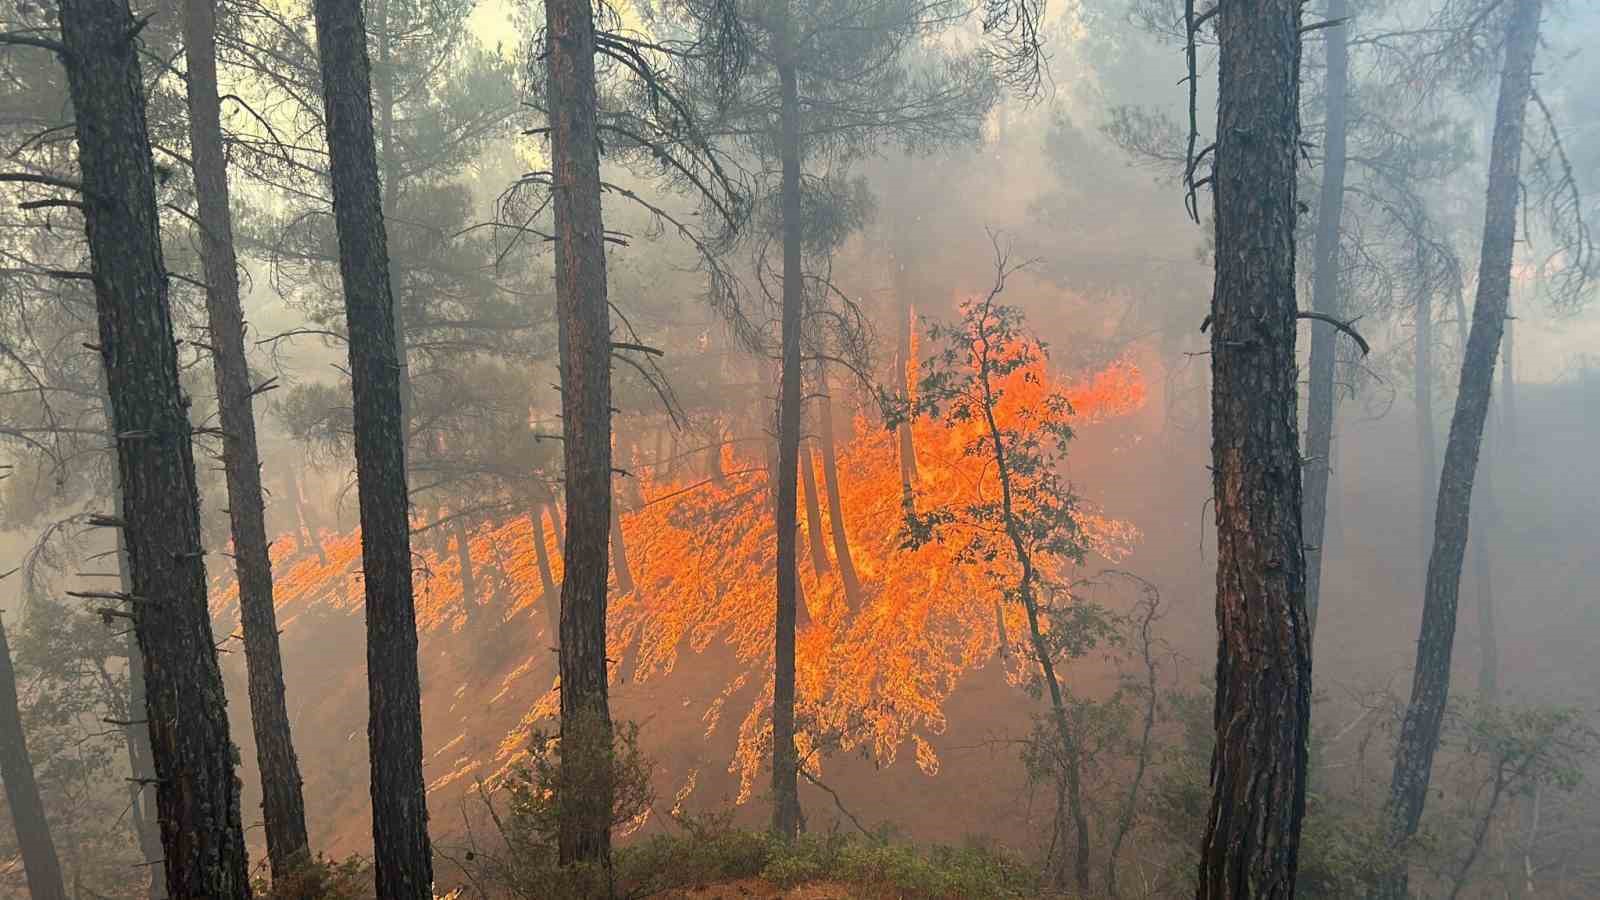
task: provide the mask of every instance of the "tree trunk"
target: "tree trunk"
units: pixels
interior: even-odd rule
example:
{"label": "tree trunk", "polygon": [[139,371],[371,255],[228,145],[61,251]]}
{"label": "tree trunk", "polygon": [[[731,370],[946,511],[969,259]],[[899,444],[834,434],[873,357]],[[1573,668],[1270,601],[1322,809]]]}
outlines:
{"label": "tree trunk", "polygon": [[726,487],[727,483],[727,477],[722,465],[722,453],[724,442],[721,426],[717,425],[715,429],[713,441],[707,449],[706,455],[707,476],[711,482],[719,488]]}
{"label": "tree trunk", "polygon": [[[593,10],[590,0],[546,0],[547,97],[556,236],[556,286],[562,395],[564,473],[568,501],[561,603],[560,663],[562,733],[576,734],[587,718],[606,736],[610,728],[606,661],[607,547],[612,501],[610,338],[597,137]],[[594,786],[606,794],[563,807],[558,839],[560,863],[609,862],[611,800],[607,783]]]}
{"label": "tree trunk", "polygon": [[[1348,25],[1340,25],[1323,29],[1326,41],[1325,116],[1324,162],[1314,245],[1312,307],[1316,312],[1342,319],[1343,302],[1340,267],[1341,228],[1346,168],[1348,68]],[[1336,406],[1335,386],[1338,331],[1324,322],[1311,323],[1307,425],[1302,516],[1305,548],[1306,578],[1305,592],[1307,613],[1313,636],[1318,620]],[[1327,0],[1327,20],[1336,22],[1349,16],[1348,0]]]}
{"label": "tree trunk", "polygon": [[[400,157],[395,135],[395,69],[392,57],[393,31],[390,20],[390,0],[376,0],[372,33],[376,37],[379,59],[373,70],[373,94],[377,104],[379,169],[381,181],[381,210],[386,227],[393,228],[398,224],[397,210],[400,187]],[[404,277],[399,254],[389,257],[387,270],[392,298],[391,312],[396,353],[400,368],[399,380],[402,432],[409,443],[415,402],[408,357],[408,336],[405,326],[404,305]]]}
{"label": "tree trunk", "polygon": [[125,529],[133,586],[127,609],[144,655],[147,700],[168,890],[173,899],[249,897],[245,848],[223,690],[209,615],[187,397],[182,395],[160,235],[135,21],[125,0],[64,0],[59,7],[65,62],[76,121],[86,223],[99,323],[100,354],[105,368],[123,499],[119,526]]}
{"label": "tree trunk", "polygon": [[1420,510],[1421,559],[1425,561],[1432,544],[1432,517],[1435,509],[1438,465],[1432,401],[1433,396],[1432,367],[1432,316],[1431,295],[1425,289],[1417,294],[1415,315],[1415,353],[1414,404],[1416,408],[1421,501]]}
{"label": "tree trunk", "polygon": [[[1509,296],[1514,249],[1523,128],[1532,87],[1532,69],[1538,41],[1541,0],[1515,0],[1507,26],[1506,47],[1490,161],[1485,220],[1476,298],[1440,480],[1412,691],[1397,745],[1387,815],[1390,842],[1399,849],[1415,834],[1424,806],[1448,695],[1461,572],[1468,536],[1472,491]],[[1402,864],[1380,879],[1377,896],[1399,898],[1406,896],[1407,874]]]}
{"label": "tree trunk", "polygon": [[334,204],[346,311],[354,413],[354,431],[366,612],[375,889],[380,898],[432,900],[432,865],[423,774],[420,699],[402,403],[402,369],[397,352],[387,246],[374,141],[366,32],[360,0],[316,0],[314,6]]}
{"label": "tree trunk", "polygon": [[[559,642],[560,626],[559,601],[559,588],[554,582],[543,521],[546,504],[537,504],[529,515],[533,544],[543,592],[541,600],[546,606],[548,616],[549,638],[553,646]],[[558,537],[561,531],[557,528],[554,532]]]}
{"label": "tree trunk", "polygon": [[317,536],[312,531],[309,520],[305,513],[305,504],[300,482],[292,464],[285,466],[285,485],[292,503],[300,539],[306,547],[315,550],[320,564],[326,566],[328,562],[325,550]]}
{"label": "tree trunk", "polygon": [[626,545],[621,521],[620,498],[613,495],[610,514],[610,543],[612,556],[611,563],[619,594],[629,594],[635,589],[627,556]]}
{"label": "tree trunk", "polygon": [[245,653],[251,718],[263,795],[262,810],[268,855],[274,880],[282,880],[310,860],[301,776],[292,741],[275,610],[251,383],[244,342],[246,326],[241,305],[217,90],[215,0],[186,0],[184,23],[191,144],[206,287],[206,305],[223,443],[223,458]]}
{"label": "tree trunk", "polygon": [[457,518],[454,529],[454,540],[458,564],[463,607],[469,617],[478,599],[476,582],[471,553],[471,531],[467,526],[464,518]]}
{"label": "tree trunk", "polygon": [[[909,399],[908,382],[915,377],[911,373],[915,361],[911,357],[911,335],[913,324],[910,277],[905,266],[905,261],[898,252],[894,261],[894,310],[897,321],[897,338],[892,387],[896,399],[905,402]],[[911,422],[907,420],[897,426],[898,450],[902,488],[902,504],[908,514],[914,511],[914,485],[918,472]]]}
{"label": "tree trunk", "polygon": [[1218,641],[1212,795],[1200,856],[1198,896],[1203,900],[1252,897],[1289,898],[1294,892],[1305,798],[1311,688],[1311,637],[1305,601],[1305,559],[1301,529],[1301,466],[1297,424],[1295,248],[1301,5],[1297,0],[1243,0],[1218,7],[1219,110],[1214,158],[1216,267],[1211,330],[1214,498],[1217,533],[1217,613]]}
{"label": "tree trunk", "polygon": [[[1074,860],[1074,880],[1082,893],[1088,890],[1090,873],[1087,817],[1082,804],[1081,787],[1081,756],[1054,664],[1053,656],[1045,630],[1036,593],[1038,577],[1013,499],[1010,455],[995,416],[996,400],[987,350],[991,341],[986,333],[979,332],[985,353],[981,358],[978,382],[982,392],[982,409],[1001,493],[1001,522],[1020,568],[1017,595],[1023,604],[1029,627],[1029,640],[1046,689],[1060,745],[1061,776],[1065,781],[1066,806],[1074,822],[1076,841]],[[979,319],[980,329],[985,327],[986,317]],[[1058,780],[1058,796],[1062,785]]]}
{"label": "tree trunk", "polygon": [[779,399],[775,512],[776,554],[776,607],[774,659],[773,832],[786,841],[795,839],[801,828],[802,815],[798,794],[798,757],[795,741],[795,652],[798,605],[797,536],[797,488],[802,398],[801,394],[802,260],[800,109],[796,66],[789,29],[793,27],[785,5],[779,34],[778,67],[781,97],[781,187],[783,266],[781,329],[782,354]]}
{"label": "tree trunk", "polygon": [[67,896],[59,861],[35,778],[33,763],[28,751],[19,706],[14,672],[3,622],[0,620],[0,772],[13,821],[31,900],[66,900]]}
{"label": "tree trunk", "polygon": [[862,590],[854,565],[842,509],[836,460],[831,390],[825,371],[820,380],[824,395],[820,402],[820,436],[823,474],[829,509],[830,524],[834,548],[846,599],[852,608],[859,606]]}
{"label": "tree trunk", "polygon": [[801,450],[800,472],[806,508],[808,542],[814,573],[819,577],[830,569],[822,532],[819,500],[812,455],[808,447]]}

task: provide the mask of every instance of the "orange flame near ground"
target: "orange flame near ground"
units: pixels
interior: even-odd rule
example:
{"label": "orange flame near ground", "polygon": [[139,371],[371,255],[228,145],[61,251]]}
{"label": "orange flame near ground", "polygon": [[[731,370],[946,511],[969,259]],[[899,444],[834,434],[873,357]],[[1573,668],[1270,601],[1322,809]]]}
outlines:
{"label": "orange flame near ground", "polygon": [[[901,547],[902,501],[896,436],[858,415],[839,438],[840,500],[863,595],[855,609],[844,598],[831,540],[825,540],[831,568],[819,575],[811,567],[804,510],[800,514],[802,623],[796,647],[801,756],[815,772],[821,746],[866,750],[887,764],[909,743],[922,770],[936,772],[940,761],[928,739],[945,731],[944,704],[964,675],[994,660],[1001,640],[995,616],[998,589],[980,573],[956,563],[954,547],[935,541],[911,551]],[[725,481],[704,483],[642,473],[643,496],[658,499],[622,516],[635,590],[611,600],[609,630],[613,656],[632,660],[631,678],[642,680],[670,673],[685,651],[699,653],[719,642],[732,648],[743,669],[704,711],[708,736],[720,727],[724,709],[751,684],[761,685],[739,725],[738,749],[728,768],[740,777],[743,802],[769,754],[775,545],[765,466],[724,448]],[[535,561],[531,520],[526,516],[476,529],[469,544],[479,593],[470,606],[464,602],[455,552],[438,557],[416,540],[418,631],[459,630],[480,610],[509,621],[527,612],[529,661],[508,675],[496,698],[528,689],[526,679],[548,644],[542,584]],[[299,555],[292,536],[274,542],[276,600],[288,623],[314,602],[353,611],[362,604],[359,533],[323,535],[325,564],[312,554]],[[1067,392],[1077,426],[1128,413],[1143,404],[1146,392],[1137,367],[1119,362],[1088,379],[1067,385],[1035,366],[1009,375],[997,414],[1003,426],[1016,427],[1026,419],[1018,413],[1058,389]],[[922,419],[912,425],[918,461],[917,508],[967,505],[997,490],[987,457],[965,453],[980,424],[955,428]],[[1137,530],[1084,504],[1078,516],[1087,550],[1110,560],[1123,556],[1137,537]],[[554,715],[558,705],[553,687],[534,700],[523,722],[526,727]],[[507,735],[496,752],[503,765],[521,755],[524,728]],[[540,524],[556,583],[561,579],[560,539]],[[230,583],[213,589],[213,608],[220,613],[237,603],[237,587]],[[1013,642],[1026,632],[1020,607],[1001,611]],[[434,790],[480,767],[475,763],[434,783]],[[831,534],[827,502],[820,502],[823,535]],[[1012,678],[1026,677],[1017,654],[1011,654]]]}

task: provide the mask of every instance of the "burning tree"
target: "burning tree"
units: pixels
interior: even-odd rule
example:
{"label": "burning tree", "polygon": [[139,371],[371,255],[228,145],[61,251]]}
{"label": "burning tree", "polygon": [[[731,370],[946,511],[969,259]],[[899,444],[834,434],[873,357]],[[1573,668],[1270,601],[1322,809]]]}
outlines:
{"label": "burning tree", "polygon": [[[1075,831],[1074,877],[1081,890],[1089,886],[1089,830],[1082,797],[1080,748],[1056,666],[1063,658],[1079,656],[1109,632],[1110,625],[1101,608],[1075,598],[1061,575],[1086,557],[1087,546],[1075,496],[1059,473],[1072,435],[1072,405],[1065,390],[1019,391],[1023,402],[1011,396],[1011,388],[1039,385],[1047,355],[1045,343],[1024,330],[1022,311],[996,302],[1010,276],[1025,264],[1016,264],[996,241],[996,281],[986,297],[961,304],[958,323],[929,327],[929,338],[942,345],[923,365],[914,400],[904,405],[911,414],[936,420],[965,437],[961,453],[979,462],[987,477],[962,503],[906,511],[904,543],[909,548],[951,540],[957,564],[978,569],[989,584],[999,586],[1002,604],[1024,611],[1031,657],[1028,662],[1047,696],[1066,787],[1066,803]],[[888,417],[893,428],[905,417],[903,412]]]}

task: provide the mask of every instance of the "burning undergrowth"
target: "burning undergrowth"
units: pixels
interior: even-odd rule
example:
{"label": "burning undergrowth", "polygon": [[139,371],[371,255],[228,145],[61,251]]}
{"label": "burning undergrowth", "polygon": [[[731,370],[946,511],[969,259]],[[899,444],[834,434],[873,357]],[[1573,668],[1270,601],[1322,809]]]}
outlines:
{"label": "burning undergrowth", "polygon": [[[835,480],[841,521],[833,522],[822,446],[802,455],[802,465],[813,465],[811,514],[800,515],[802,613],[797,652],[799,746],[808,771],[818,776],[828,753],[855,751],[885,766],[909,749],[921,770],[934,775],[942,764],[932,740],[946,730],[945,704],[965,676],[1000,660],[1013,683],[1031,678],[1022,654],[1002,650],[1026,630],[1022,609],[1001,607],[990,574],[956,560],[956,549],[936,541],[907,548],[902,528],[905,505],[898,436],[863,412],[839,424]],[[635,503],[622,505],[621,526],[632,590],[620,591],[614,576],[610,612],[613,679],[639,683],[665,679],[683,664],[713,657],[728,677],[686,702],[682,715],[696,715],[707,742],[732,728],[736,733],[727,769],[738,781],[737,801],[751,797],[770,748],[774,541],[766,465],[728,447],[709,475],[664,477],[640,465]],[[464,598],[459,555],[424,539],[414,544],[430,792],[464,793],[479,779],[492,780],[524,755],[527,732],[552,718],[558,709],[548,603],[535,541],[542,541],[551,576],[560,583],[562,549],[554,528],[536,509],[529,515],[481,525],[469,533],[474,597]],[[273,543],[277,603],[291,665],[297,642],[316,640],[329,613],[354,619],[362,604],[359,534],[322,534],[321,553],[305,552],[289,534]],[[964,503],[997,489],[985,461],[964,451],[973,437],[960,428],[921,419],[911,425],[916,458],[911,500],[919,510]],[[1130,412],[1144,403],[1144,386],[1135,366],[1120,363],[1068,384],[1037,368],[1012,373],[998,414],[1017,423],[1020,411],[1050,392],[1066,390],[1076,428]],[[1079,501],[1078,518],[1086,547],[1099,557],[1118,560],[1138,537],[1135,528]],[[236,617],[237,587],[218,583],[213,589],[213,609],[226,622]],[[675,774],[681,807],[702,773],[696,767]],[[352,717],[366,705],[348,696]],[[494,659],[463,660],[462,650]],[[860,587],[844,586],[851,568]]]}

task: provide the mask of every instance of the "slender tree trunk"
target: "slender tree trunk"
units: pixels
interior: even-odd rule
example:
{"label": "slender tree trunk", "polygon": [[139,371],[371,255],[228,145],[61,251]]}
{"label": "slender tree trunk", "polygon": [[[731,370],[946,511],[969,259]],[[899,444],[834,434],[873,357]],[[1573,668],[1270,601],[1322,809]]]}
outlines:
{"label": "slender tree trunk", "polygon": [[[1325,116],[1324,163],[1314,246],[1312,308],[1317,312],[1340,318],[1344,307],[1340,274],[1340,241],[1346,167],[1348,68],[1348,25],[1339,25],[1321,30],[1326,39]],[[1313,322],[1311,330],[1310,368],[1302,518],[1304,534],[1306,571],[1306,608],[1313,635],[1318,619],[1336,408],[1335,384],[1337,353],[1337,331],[1326,323]],[[1327,0],[1327,20],[1336,22],[1349,16],[1348,0]]]}
{"label": "slender tree trunk", "polygon": [[[589,719],[608,736],[610,727],[606,665],[607,545],[612,503],[610,338],[596,124],[595,39],[591,0],[546,0],[547,107],[549,115],[556,241],[556,285],[562,394],[564,472],[568,500],[562,589],[560,654],[562,733],[572,734]],[[560,817],[558,842],[560,863],[610,862],[610,782],[594,787],[607,793],[567,807],[573,813]]]}
{"label": "slender tree trunk", "polygon": [[[554,581],[543,521],[545,504],[537,504],[529,515],[533,544],[543,592],[541,599],[547,609],[549,629],[549,639],[553,644],[559,642],[560,627],[559,588]],[[561,533],[558,527],[554,532],[558,537]]]}
{"label": "slender tree trunk", "polygon": [[[1415,833],[1422,814],[1448,695],[1461,572],[1467,544],[1472,492],[1506,314],[1514,252],[1523,128],[1532,87],[1532,74],[1538,39],[1542,0],[1514,0],[1507,26],[1506,47],[1489,168],[1486,211],[1476,298],[1441,475],[1412,691],[1397,745],[1386,818],[1391,844],[1401,849]],[[1408,873],[1399,865],[1380,880],[1376,895],[1387,898],[1405,897]]]}
{"label": "slender tree trunk", "polygon": [[223,457],[246,661],[250,711],[263,799],[264,830],[273,879],[282,880],[310,860],[301,775],[292,740],[276,618],[250,376],[244,342],[246,328],[240,297],[217,88],[215,0],[185,0],[184,30],[191,143],[206,290],[206,305],[223,442]]}
{"label": "slender tree trunk", "polygon": [[369,696],[369,743],[374,840],[374,872],[378,897],[432,899],[432,864],[422,760],[420,696],[412,571],[401,372],[374,138],[366,31],[360,0],[316,0],[314,7],[349,344],[366,613]]}
{"label": "slender tree trunk", "polygon": [[43,804],[35,779],[33,763],[28,751],[17,695],[15,676],[3,621],[0,621],[0,771],[32,900],[66,900],[67,896],[61,869]]}
{"label": "slender tree trunk", "polygon": [[[896,350],[894,359],[893,388],[895,398],[903,402],[909,400],[908,382],[912,379],[911,368],[915,361],[911,357],[913,313],[911,277],[906,268],[906,261],[898,252],[894,261],[894,310],[897,321]],[[902,488],[902,504],[908,514],[914,511],[914,485],[918,474],[914,440],[910,420],[899,423],[897,428],[898,450]]]}
{"label": "slender tree trunk", "polygon": [[462,589],[463,607],[469,616],[478,599],[478,592],[471,554],[471,530],[466,526],[465,519],[457,518],[454,530],[454,539],[459,571],[459,579]]}
{"label": "slender tree trunk", "polygon": [[1076,841],[1074,857],[1074,879],[1080,891],[1088,891],[1090,874],[1088,823],[1081,796],[1081,756],[1054,664],[1053,656],[1042,620],[1036,590],[1038,577],[1013,499],[1010,456],[995,416],[996,401],[987,351],[989,340],[985,333],[982,342],[985,349],[980,361],[979,382],[982,393],[982,408],[1001,493],[1002,524],[1021,571],[1017,591],[1027,616],[1031,646],[1046,688],[1061,750],[1061,763],[1066,784],[1066,806],[1074,822]]}
{"label": "slender tree trunk", "polygon": [[133,589],[121,613],[131,617],[144,657],[150,729],[169,895],[180,900],[250,896],[231,741],[209,612],[187,401],[179,385],[177,354],[159,232],[159,222],[134,19],[125,0],[65,0],[58,5],[67,74],[75,114],[86,224],[99,324],[99,347],[106,374],[124,503],[117,526],[125,529]]}
{"label": "slender tree trunk", "polygon": [[1501,446],[1509,451],[1514,450],[1517,437],[1516,388],[1514,358],[1514,343],[1515,317],[1512,313],[1512,301],[1508,295],[1503,340],[1504,365],[1501,370]]}
{"label": "slender tree trunk", "polygon": [[[1480,699],[1488,704],[1499,701],[1499,651],[1496,619],[1493,544],[1499,525],[1499,514],[1494,479],[1496,457],[1501,449],[1505,413],[1498,422],[1486,419],[1474,490],[1480,498],[1470,515],[1477,520],[1469,528],[1467,551],[1473,563],[1472,583],[1476,596],[1476,622],[1478,630],[1478,661],[1477,686]],[[1491,397],[1491,415],[1496,404]]]}
{"label": "slender tree trunk", "polygon": [[1432,517],[1435,510],[1438,469],[1438,458],[1434,425],[1433,394],[1432,343],[1433,339],[1431,295],[1426,290],[1417,292],[1415,315],[1415,354],[1414,402],[1417,416],[1419,482],[1422,501],[1420,505],[1420,531],[1422,547],[1419,557],[1425,561],[1432,545]]}
{"label": "slender tree trunk", "polygon": [[296,524],[301,540],[305,547],[315,551],[321,564],[326,566],[328,561],[325,550],[317,536],[312,531],[309,520],[305,513],[305,504],[300,482],[293,465],[285,465],[285,485],[293,506]]}
{"label": "slender tree trunk", "polygon": [[621,498],[614,495],[612,499],[609,526],[610,531],[611,561],[619,595],[631,593],[635,587],[627,556],[626,544],[621,519]]}
{"label": "slender tree trunk", "polygon": [[820,436],[823,474],[828,503],[830,524],[835,553],[847,602],[853,607],[859,606],[862,590],[854,565],[842,509],[837,468],[831,390],[825,371],[820,380],[824,395],[820,402]]}
{"label": "slender tree trunk", "polygon": [[726,474],[722,465],[722,452],[724,444],[724,437],[720,424],[715,429],[712,442],[706,452],[707,477],[719,488],[727,486]]}
{"label": "slender tree trunk", "polygon": [[775,507],[776,559],[776,608],[774,661],[773,830],[782,840],[794,840],[803,825],[798,793],[798,755],[795,743],[795,650],[798,606],[797,533],[797,486],[801,423],[801,339],[803,292],[802,255],[800,109],[797,73],[789,29],[793,27],[785,4],[779,35],[778,68],[781,97],[781,183],[783,270],[781,335],[782,353],[779,402]]}
{"label": "slender tree trunk", "polygon": [[801,486],[803,487],[807,521],[808,544],[814,573],[820,577],[830,569],[821,526],[820,507],[812,454],[809,447],[802,447],[800,464]]}
{"label": "slender tree trunk", "polygon": [[1311,690],[1311,635],[1305,600],[1305,558],[1301,529],[1301,469],[1297,406],[1295,269],[1301,4],[1296,0],[1243,0],[1218,7],[1219,109],[1214,157],[1216,264],[1211,331],[1214,501],[1217,532],[1217,606],[1218,652],[1211,804],[1200,854],[1199,898],[1293,897],[1305,800]]}

